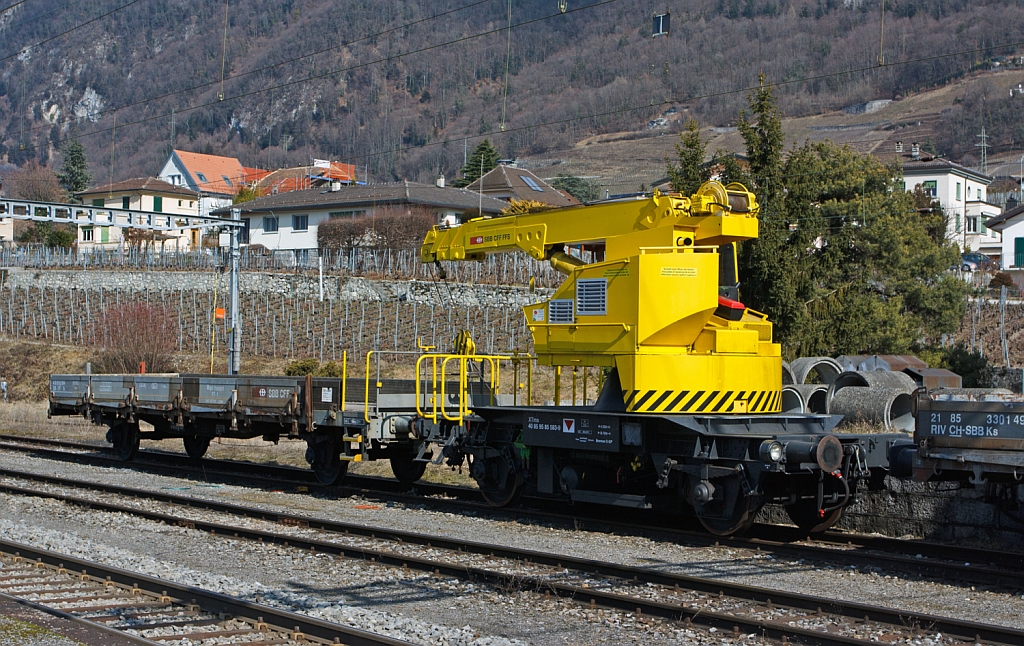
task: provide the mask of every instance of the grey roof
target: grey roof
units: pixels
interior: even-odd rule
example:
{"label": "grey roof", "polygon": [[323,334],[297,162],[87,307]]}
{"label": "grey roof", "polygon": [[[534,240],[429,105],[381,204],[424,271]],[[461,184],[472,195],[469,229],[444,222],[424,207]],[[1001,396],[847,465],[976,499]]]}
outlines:
{"label": "grey roof", "polygon": [[942,171],[953,172],[972,177],[978,181],[988,184],[995,180],[994,178],[969,168],[945,159],[935,159],[926,161],[910,161],[903,163],[902,167],[904,176],[911,175],[933,174]]}
{"label": "grey roof", "polygon": [[[557,207],[566,207],[580,204],[577,200],[559,191],[527,169],[503,165],[499,165],[467,186],[468,190],[477,191],[482,183],[482,192],[486,195],[490,193],[510,192],[519,200],[531,200]],[[530,186],[529,182],[533,183],[537,188]]]}
{"label": "grey roof", "polygon": [[77,193],[80,196],[102,194],[132,192],[144,192],[172,194],[187,196],[197,200],[197,193],[184,187],[171,184],[157,178],[149,177],[147,178],[134,178],[91,188]]}
{"label": "grey roof", "polygon": [[1007,221],[1024,213],[1024,204],[1021,204],[1013,209],[1005,211],[1001,214],[992,218],[985,222],[985,226],[988,228],[995,228],[1007,222]]}
{"label": "grey roof", "polygon": [[[260,197],[237,206],[245,213],[317,209],[349,209],[362,206],[380,206],[400,204],[408,204],[451,209],[465,212],[482,208],[483,213],[494,214],[499,213],[509,205],[504,201],[484,196],[459,188],[442,188],[432,185],[405,181],[395,183],[349,186],[342,186],[340,190],[332,191],[319,188],[310,190],[293,191]],[[217,215],[228,214],[233,207],[224,207],[211,212]]]}

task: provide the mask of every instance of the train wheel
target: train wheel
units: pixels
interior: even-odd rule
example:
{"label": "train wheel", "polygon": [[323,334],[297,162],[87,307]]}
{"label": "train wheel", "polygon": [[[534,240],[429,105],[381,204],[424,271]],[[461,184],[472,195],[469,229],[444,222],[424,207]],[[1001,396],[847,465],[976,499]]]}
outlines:
{"label": "train wheel", "polygon": [[824,532],[838,522],[843,514],[845,507],[827,512],[822,516],[819,512],[816,502],[808,499],[799,501],[785,507],[786,511],[793,523],[803,530],[811,534]]}
{"label": "train wheel", "polygon": [[347,472],[348,462],[340,460],[340,448],[336,442],[332,441],[318,443],[315,449],[311,447],[307,450],[307,459],[312,452],[311,468],[318,481],[324,485],[330,486],[339,482]]}
{"label": "train wheel", "polygon": [[206,454],[211,442],[211,438],[207,437],[193,436],[186,436],[182,438],[185,451],[189,457],[196,460],[200,459]]}
{"label": "train wheel", "polygon": [[416,455],[410,451],[390,456],[390,463],[391,469],[396,479],[400,482],[406,484],[411,484],[419,480],[423,476],[428,462],[415,460]]}
{"label": "train wheel", "polygon": [[479,487],[483,497],[488,504],[497,507],[502,507],[513,503],[519,498],[523,491],[523,482],[516,465],[515,455],[517,450],[513,444],[507,444],[499,447],[499,455],[484,458],[474,462],[471,468],[471,472]]}
{"label": "train wheel", "polygon": [[116,427],[112,428],[114,439],[113,443],[119,460],[126,461],[133,461],[137,455],[140,444],[140,435],[138,426],[136,424],[124,423]]}
{"label": "train wheel", "polygon": [[719,536],[729,536],[742,533],[751,527],[761,507],[760,497],[739,495],[731,514],[728,518],[697,515],[700,522],[709,533]]}

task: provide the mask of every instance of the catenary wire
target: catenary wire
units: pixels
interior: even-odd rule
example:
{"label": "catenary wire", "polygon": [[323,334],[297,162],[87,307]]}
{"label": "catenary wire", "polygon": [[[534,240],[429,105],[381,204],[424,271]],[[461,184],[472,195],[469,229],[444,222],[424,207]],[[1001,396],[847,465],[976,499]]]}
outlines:
{"label": "catenary wire", "polygon": [[[225,77],[225,82],[243,78],[255,74],[275,69],[280,67],[366,41],[382,37],[394,32],[405,30],[416,25],[480,6],[496,0],[478,0],[451,10],[439,13],[371,34],[338,45],[334,45],[257,68],[233,74]],[[183,89],[156,95],[97,112],[96,116],[104,116],[115,111],[143,105],[217,85],[221,81],[208,81]],[[27,132],[50,128],[52,124],[30,127]]]}
{"label": "catenary wire", "polygon": [[[404,58],[439,48],[472,40],[496,33],[503,33],[508,27],[502,27],[480,32],[448,41],[385,57],[343,68],[332,70],[301,79],[290,81],[227,97],[222,100],[214,100],[177,110],[177,115],[245,98],[326,78],[350,71],[397,59]],[[595,3],[574,9],[568,10],[564,13],[555,13],[513,24],[512,28],[528,25],[564,15],[618,2],[620,0],[602,0]],[[165,118],[165,114],[161,113],[123,124],[122,128]],[[111,128],[107,127],[77,134],[79,138],[110,132]],[[25,146],[26,149],[36,149],[39,145]]]}
{"label": "catenary wire", "polygon": [[2,62],[21,55],[25,51],[36,48],[47,43],[60,38],[76,30],[98,21],[115,13],[141,2],[143,0],[130,0],[129,2],[78,25],[52,36],[25,47],[18,52],[4,57],[0,57],[0,62]]}
{"label": "catenary wire", "polygon": [[[533,129],[556,126],[574,122],[632,112],[675,103],[684,103],[726,96],[756,90],[760,86],[746,86],[739,88],[679,98],[673,98],[642,104],[538,123],[479,133],[475,138],[528,131]],[[450,41],[371,61],[347,68],[336,69],[308,78],[275,85],[229,97],[221,101],[213,101],[180,109],[179,113],[183,113],[316,80],[394,59],[398,59],[457,43],[504,31],[508,27],[501,27]],[[905,65],[1023,46],[1024,40],[911,59],[877,64],[772,83],[776,87],[791,85],[897,67]],[[369,158],[421,149],[446,144],[445,140],[410,146],[400,146],[385,150],[346,157],[348,161],[362,161]],[[618,0],[606,0],[567,11],[567,14],[612,3]],[[165,117],[162,113],[130,122],[121,127],[136,125]],[[563,15],[559,12],[513,25],[517,27]],[[83,137],[109,132],[112,128],[106,127],[78,134]],[[32,150],[39,145],[25,146]],[[132,4],[141,0],[133,0]]]}

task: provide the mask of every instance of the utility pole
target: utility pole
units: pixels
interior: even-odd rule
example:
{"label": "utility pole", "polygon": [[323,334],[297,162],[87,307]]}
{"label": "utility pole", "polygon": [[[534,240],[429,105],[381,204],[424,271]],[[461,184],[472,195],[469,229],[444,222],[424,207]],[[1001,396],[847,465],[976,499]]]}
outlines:
{"label": "utility pole", "polygon": [[980,159],[981,163],[981,170],[983,174],[987,174],[987,148],[989,147],[986,141],[987,137],[984,126],[982,125],[981,134],[977,136],[981,139],[981,144],[975,144],[975,146],[981,149]]}
{"label": "utility pole", "polygon": [[[232,226],[230,230],[230,269],[229,292],[231,318],[230,327],[228,374],[235,375],[240,374],[241,348],[241,337],[239,303],[239,263],[240,259],[239,244],[240,226]],[[234,207],[231,211],[231,220],[240,221],[240,209]]]}

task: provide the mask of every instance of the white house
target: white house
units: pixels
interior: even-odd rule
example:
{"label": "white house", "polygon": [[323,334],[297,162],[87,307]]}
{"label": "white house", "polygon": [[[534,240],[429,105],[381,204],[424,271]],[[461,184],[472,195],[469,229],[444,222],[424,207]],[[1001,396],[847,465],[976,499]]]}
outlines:
{"label": "white house", "polygon": [[1002,253],[1001,235],[987,226],[988,221],[1001,213],[1000,206],[987,202],[987,188],[994,178],[942,158],[925,161],[921,160],[910,161],[903,164],[904,185],[906,190],[911,191],[919,185],[939,201],[947,218],[947,238],[959,245],[963,252],[973,251],[984,253],[996,258]]}
{"label": "white house", "polygon": [[0,217],[0,246],[4,243],[11,243],[14,239],[14,219],[9,217]]}
{"label": "white house", "polygon": [[214,209],[229,205],[238,191],[251,179],[251,175],[261,172],[243,167],[237,158],[195,153],[174,149],[157,177],[161,180],[190,191],[197,195],[200,216],[208,215]]}
{"label": "white house", "polygon": [[[183,187],[172,185],[159,179],[150,177],[130,179],[89,189],[77,194],[84,204],[95,207],[108,207],[120,209],[129,209],[196,217],[198,213],[198,195]],[[114,226],[79,225],[77,239],[79,249],[117,249],[124,243],[123,228]],[[156,246],[165,251],[185,251],[199,247],[201,243],[201,232],[198,228],[158,232],[149,232],[140,243]]]}
{"label": "white house", "polygon": [[[458,188],[448,188],[405,181],[395,183],[355,186],[345,186],[338,183],[329,188],[293,191],[260,197],[238,205],[246,228],[243,240],[253,245],[261,245],[270,250],[306,251],[318,249],[317,227],[322,223],[332,218],[370,216],[378,209],[400,207],[426,207],[434,213],[438,221],[460,221],[465,214],[496,215],[508,206],[506,202]],[[230,207],[213,211],[213,216],[230,217]]]}
{"label": "white house", "polygon": [[989,221],[988,226],[1001,234],[1002,245],[1001,250],[1001,266],[1005,269],[1024,269],[1024,203]]}

